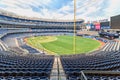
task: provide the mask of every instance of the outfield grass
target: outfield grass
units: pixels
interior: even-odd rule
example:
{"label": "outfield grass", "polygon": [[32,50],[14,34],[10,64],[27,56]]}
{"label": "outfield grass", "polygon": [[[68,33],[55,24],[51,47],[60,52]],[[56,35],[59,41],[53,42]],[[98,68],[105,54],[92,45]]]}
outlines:
{"label": "outfield grass", "polygon": [[[59,55],[63,55],[68,54],[66,55],[73,54],[73,36],[38,36],[40,37],[35,37],[27,38],[26,42],[30,45],[34,47],[39,49],[43,49],[43,48],[47,51],[51,53],[52,52],[55,54]],[[77,35],[76,40],[76,54],[84,53],[89,52],[96,49],[100,46],[100,43],[98,41],[86,38],[78,37]]]}

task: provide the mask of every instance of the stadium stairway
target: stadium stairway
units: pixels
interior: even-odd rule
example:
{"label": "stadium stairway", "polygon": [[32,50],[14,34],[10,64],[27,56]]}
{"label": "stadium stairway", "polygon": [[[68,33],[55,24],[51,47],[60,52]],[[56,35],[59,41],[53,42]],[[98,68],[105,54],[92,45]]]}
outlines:
{"label": "stadium stairway", "polygon": [[50,80],[57,80],[58,78],[58,71],[57,67],[58,61],[56,56],[54,59],[54,61],[53,66],[50,77]]}
{"label": "stadium stairway", "polygon": [[59,56],[55,56],[55,57],[52,70],[50,77],[50,80],[66,80],[66,77],[61,63],[60,58]]}

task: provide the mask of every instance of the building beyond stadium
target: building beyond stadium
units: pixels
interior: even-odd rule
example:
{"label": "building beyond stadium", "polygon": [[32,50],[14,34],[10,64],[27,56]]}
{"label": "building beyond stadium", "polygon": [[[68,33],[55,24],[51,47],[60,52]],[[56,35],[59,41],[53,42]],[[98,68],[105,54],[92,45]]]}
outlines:
{"label": "building beyond stadium", "polygon": [[115,16],[111,17],[111,29],[120,29],[120,15]]}

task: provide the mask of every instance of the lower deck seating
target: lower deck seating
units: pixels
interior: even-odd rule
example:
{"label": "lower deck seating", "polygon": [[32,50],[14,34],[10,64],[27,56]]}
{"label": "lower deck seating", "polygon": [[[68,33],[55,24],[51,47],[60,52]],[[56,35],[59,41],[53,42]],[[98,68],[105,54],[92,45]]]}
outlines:
{"label": "lower deck seating", "polygon": [[0,46],[0,51],[3,51],[4,50],[1,44]]}
{"label": "lower deck seating", "polygon": [[87,75],[87,80],[120,80],[120,76],[108,75]]}
{"label": "lower deck seating", "polygon": [[29,51],[29,53],[40,53],[40,52],[33,48],[25,44],[20,47]]}
{"label": "lower deck seating", "polygon": [[49,80],[53,64],[54,60],[54,56],[50,55],[34,55],[30,54],[22,55],[8,55],[0,54],[0,80],[4,79],[5,80],[43,80],[41,79],[45,80]]}
{"label": "lower deck seating", "polygon": [[0,80],[49,80],[49,78],[50,78],[48,74],[44,73],[21,73],[23,72],[19,73],[12,73],[8,72],[10,73],[0,73]]}
{"label": "lower deck seating", "polygon": [[102,49],[102,51],[119,51],[120,45],[120,43],[116,41],[109,41],[109,43],[108,41]]}
{"label": "lower deck seating", "polygon": [[[77,55],[71,55],[61,56],[61,61],[65,72],[67,77],[67,79],[72,80],[78,80],[80,76],[80,72],[86,70],[84,71],[89,70],[93,71],[91,70],[104,71],[119,71],[120,69],[120,54],[119,52],[117,53],[115,53],[115,55],[113,55],[114,53],[113,51],[110,55],[109,51],[107,54],[107,52],[104,54],[103,55],[104,51],[97,54],[103,54],[101,55],[79,55],[81,54]],[[119,55],[115,56],[116,54],[119,54]],[[110,56],[111,54],[114,56]]]}
{"label": "lower deck seating", "polygon": [[95,37],[95,39],[101,41],[105,43],[107,43],[109,40],[99,37]]}
{"label": "lower deck seating", "polygon": [[32,48],[32,47],[27,45],[23,40],[22,38],[17,38],[18,43],[20,48],[22,48],[22,49],[27,51],[29,53],[42,53],[40,52],[34,48]]}
{"label": "lower deck seating", "polygon": [[120,72],[112,71],[82,71],[81,74],[82,72],[81,78],[85,78],[86,76],[87,80],[120,80]]}
{"label": "lower deck seating", "polygon": [[17,54],[22,54],[26,52],[21,49],[22,48],[16,47],[11,47],[10,49],[14,52],[19,53]]}

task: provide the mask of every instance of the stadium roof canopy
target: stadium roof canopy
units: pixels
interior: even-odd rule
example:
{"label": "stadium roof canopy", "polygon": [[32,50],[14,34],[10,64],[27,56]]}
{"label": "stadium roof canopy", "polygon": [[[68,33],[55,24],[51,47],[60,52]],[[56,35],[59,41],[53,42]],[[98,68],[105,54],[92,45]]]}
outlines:
{"label": "stadium roof canopy", "polygon": [[[73,20],[74,10],[72,9],[74,8],[73,1],[75,0],[0,0],[0,12],[2,13],[7,12],[8,15],[14,14],[14,16],[18,16],[20,17],[29,18],[27,17],[34,19],[40,18],[45,19],[62,20]],[[109,19],[110,17],[111,16],[120,14],[120,4],[119,6],[120,0],[76,0],[77,4],[77,14],[76,14],[78,21],[79,19],[90,20],[94,20]]]}

